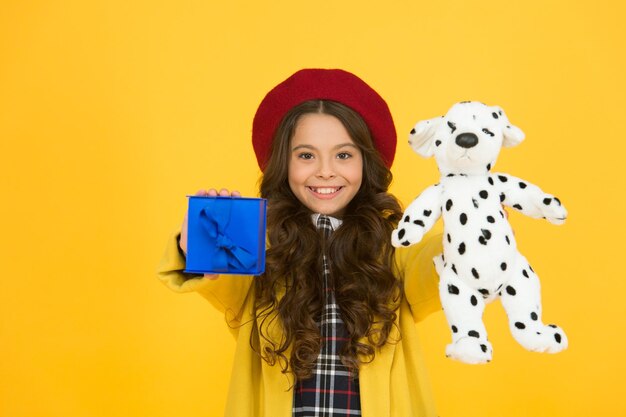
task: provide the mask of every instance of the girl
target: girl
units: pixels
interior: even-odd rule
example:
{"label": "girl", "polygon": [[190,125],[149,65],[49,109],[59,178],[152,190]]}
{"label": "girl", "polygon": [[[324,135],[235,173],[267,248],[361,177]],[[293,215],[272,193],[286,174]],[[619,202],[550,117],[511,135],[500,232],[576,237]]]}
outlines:
{"label": "girl", "polygon": [[[253,146],[263,174],[259,195],[268,199],[266,272],[260,276],[225,277],[188,275],[182,272],[185,266],[187,221],[170,241],[158,272],[161,280],[177,292],[197,291],[221,311],[238,343],[225,416],[264,416],[273,417],[302,416],[435,416],[434,405],[421,356],[414,323],[440,307],[432,256],[441,252],[441,238],[424,239],[420,245],[393,250],[389,236],[403,213],[397,200],[387,192],[392,179],[390,168],[394,157],[396,141],[395,128],[385,101],[370,87],[355,75],[341,70],[302,69],[270,91],[259,106],[253,122]],[[213,188],[197,195],[217,195]],[[229,195],[223,188],[218,195]]]}

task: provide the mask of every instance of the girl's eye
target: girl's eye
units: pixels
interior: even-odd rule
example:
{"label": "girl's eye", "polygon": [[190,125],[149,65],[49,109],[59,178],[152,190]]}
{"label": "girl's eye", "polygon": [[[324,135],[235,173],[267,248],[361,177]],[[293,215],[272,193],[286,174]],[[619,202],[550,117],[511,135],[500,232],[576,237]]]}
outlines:
{"label": "girl's eye", "polygon": [[298,158],[302,159],[309,160],[313,158],[313,154],[308,152],[303,152],[298,155]]}
{"label": "girl's eye", "polygon": [[341,159],[343,160],[351,158],[352,155],[350,153],[346,152],[342,152],[337,155],[338,160],[339,159]]}

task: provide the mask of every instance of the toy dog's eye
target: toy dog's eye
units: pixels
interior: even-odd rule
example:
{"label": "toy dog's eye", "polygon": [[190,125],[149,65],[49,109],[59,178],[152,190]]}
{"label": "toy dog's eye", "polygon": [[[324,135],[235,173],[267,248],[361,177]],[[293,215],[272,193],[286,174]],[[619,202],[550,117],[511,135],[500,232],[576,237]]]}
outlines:
{"label": "toy dog's eye", "polygon": [[453,123],[449,121],[448,120],[447,124],[451,129],[451,134],[452,132],[453,134],[456,129],[456,125]]}
{"label": "toy dog's eye", "polygon": [[489,130],[485,128],[486,129],[482,129],[483,132],[493,137],[495,136],[494,133]]}

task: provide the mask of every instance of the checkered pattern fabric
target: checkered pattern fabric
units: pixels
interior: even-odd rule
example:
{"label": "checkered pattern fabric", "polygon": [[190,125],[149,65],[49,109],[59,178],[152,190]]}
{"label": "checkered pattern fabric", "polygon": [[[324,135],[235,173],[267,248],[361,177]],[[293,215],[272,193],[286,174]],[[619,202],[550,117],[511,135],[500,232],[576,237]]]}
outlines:
{"label": "checkered pattern fabric", "polygon": [[[360,406],[359,381],[341,362],[339,352],[348,339],[348,334],[335,301],[333,289],[329,282],[330,270],[326,254],[323,254],[323,274],[325,295],[325,303],[319,322],[320,331],[322,339],[322,348],[318,358],[311,378],[298,382],[294,390],[293,417],[334,417],[357,416],[361,415]],[[326,216],[320,215],[317,221],[317,227],[322,230],[325,238],[329,237],[333,230],[330,219]]]}

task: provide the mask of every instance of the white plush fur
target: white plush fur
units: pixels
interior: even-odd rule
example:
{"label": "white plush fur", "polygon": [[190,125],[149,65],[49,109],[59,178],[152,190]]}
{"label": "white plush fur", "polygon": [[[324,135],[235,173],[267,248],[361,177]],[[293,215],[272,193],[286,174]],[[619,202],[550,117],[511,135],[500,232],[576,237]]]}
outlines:
{"label": "white plush fur", "polygon": [[507,206],[534,218],[544,218],[554,224],[562,224],[568,214],[558,199],[530,183],[507,174],[490,172],[502,146],[509,147],[519,144],[524,138],[524,132],[510,124],[502,108],[475,102],[462,102],[454,105],[445,116],[419,122],[411,132],[409,143],[416,152],[425,157],[435,156],[441,175],[440,182],[424,190],[407,208],[399,225],[392,235],[392,244],[397,247],[412,245],[419,242],[441,215],[444,222],[443,255],[434,258],[437,271],[440,276],[440,297],[452,334],[452,343],[446,347],[446,356],[468,363],[484,363],[492,360],[492,350],[482,318],[485,305],[499,297],[507,313],[512,336],[525,348],[532,351],[556,353],[566,348],[568,343],[565,333],[558,326],[542,324],[539,279],[522,254],[518,252],[513,232],[502,207]]}

